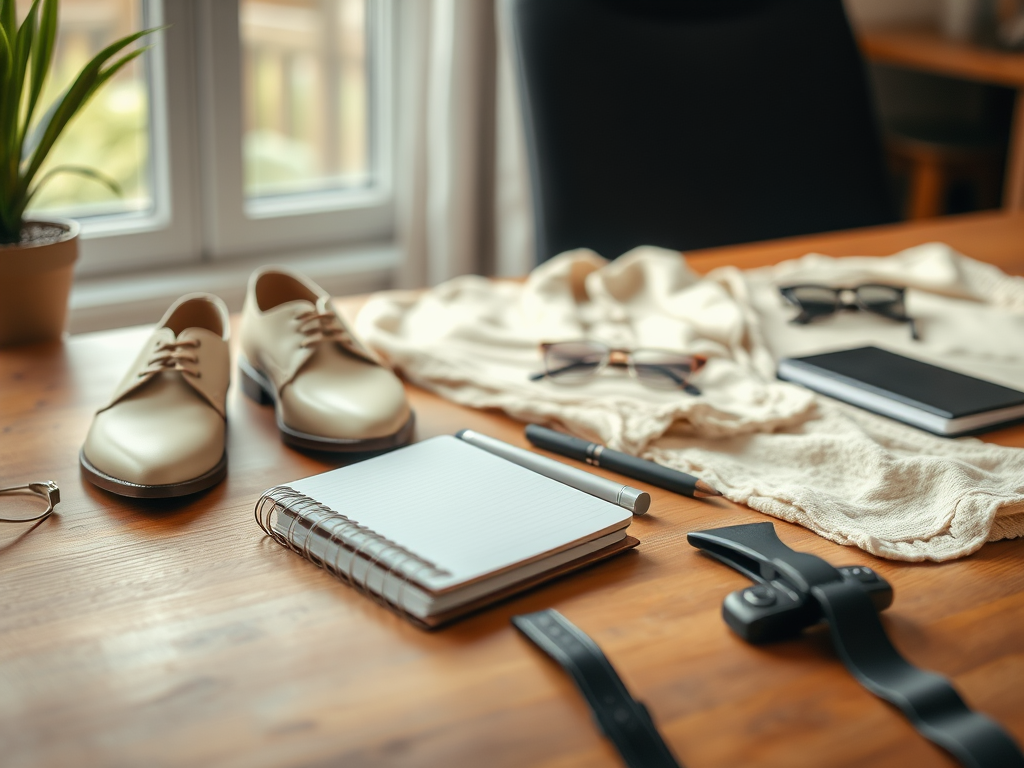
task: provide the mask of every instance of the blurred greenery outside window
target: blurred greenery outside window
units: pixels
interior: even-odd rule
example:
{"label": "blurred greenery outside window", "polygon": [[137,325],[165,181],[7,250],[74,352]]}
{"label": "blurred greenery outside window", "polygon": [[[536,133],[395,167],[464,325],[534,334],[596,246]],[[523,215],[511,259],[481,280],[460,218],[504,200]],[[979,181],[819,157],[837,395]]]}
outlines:
{"label": "blurred greenery outside window", "polygon": [[292,193],[303,193],[364,187],[370,184],[366,47],[366,12],[364,0],[242,0],[240,21],[243,56],[244,152],[245,194],[250,199]]}
{"label": "blurred greenery outside window", "polygon": [[[241,0],[239,6],[242,59],[242,135],[238,142],[243,155],[244,194],[247,200],[363,188],[372,184],[366,0]],[[68,174],[55,176],[35,199],[31,212],[80,217],[147,212],[154,208],[149,74],[145,58],[129,66],[100,91],[60,138],[43,170],[65,164],[91,166],[118,181],[124,193],[120,198],[95,181]],[[47,106],[69,86],[74,76],[95,52],[117,38],[144,26],[142,0],[60,0],[60,26],[53,68],[43,98]],[[22,17],[31,5],[31,0],[17,0]]]}
{"label": "blurred greenery outside window", "polygon": [[[153,207],[150,166],[149,106],[144,63],[137,60],[112,79],[71,123],[53,149],[42,169],[42,173],[61,165],[89,166],[118,181],[124,194],[119,198],[101,183],[71,174],[60,174],[52,178],[33,201],[30,213],[51,212],[72,217],[145,211]],[[41,103],[47,107],[68,88],[79,71],[95,53],[116,39],[141,28],[140,4],[135,0],[60,0],[60,24],[54,58]],[[30,0],[18,0],[17,8],[22,19],[31,6]]]}

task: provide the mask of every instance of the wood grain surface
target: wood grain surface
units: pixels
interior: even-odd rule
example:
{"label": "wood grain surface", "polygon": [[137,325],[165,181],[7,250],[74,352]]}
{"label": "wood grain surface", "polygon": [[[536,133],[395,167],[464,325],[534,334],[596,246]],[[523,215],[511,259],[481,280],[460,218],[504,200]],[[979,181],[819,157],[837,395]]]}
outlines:
{"label": "wood grain surface", "polygon": [[[106,399],[148,333],[144,328],[75,336],[65,343],[0,351],[0,486],[32,479],[55,479],[63,495],[55,515],[34,528],[0,527],[0,764],[9,768],[29,766],[617,766],[620,760],[594,727],[586,706],[564,674],[509,626],[510,615],[554,606],[599,643],[634,694],[647,704],[672,750],[688,768],[950,766],[955,763],[915,732],[896,710],[864,691],[843,668],[822,631],[775,645],[752,648],[730,633],[720,617],[721,601],[746,579],[697,553],[684,542],[687,531],[769,519],[723,500],[693,501],[652,487],[653,511],[629,528],[643,543],[635,550],[433,633],[418,630],[264,537],[253,520],[253,504],[266,487],[334,467],[339,460],[296,452],[281,444],[271,411],[244,399],[236,385],[229,395],[229,477],[224,483],[191,499],[143,503],[106,494],[80,479],[77,456],[95,408]],[[951,677],[968,702],[1024,740],[1024,541],[994,542],[967,559],[939,565],[894,563],[832,544],[797,526],[775,521],[782,540],[834,563],[871,565],[894,584],[896,599],[883,620],[895,643],[912,662]],[[727,262],[750,266],[817,251],[882,255],[925,240],[944,239],[971,255],[1024,273],[1024,216],[979,215],[695,253],[690,262],[703,269]],[[520,425],[497,413],[469,411],[410,386],[409,395],[418,416],[417,440],[468,427],[526,447]],[[1024,427],[993,433],[989,440],[1024,447]]]}
{"label": "wood grain surface", "polygon": [[1004,182],[1003,207],[1007,210],[1024,210],[1024,72],[1024,52],[1000,50],[971,43],[948,40],[933,28],[869,28],[857,31],[858,43],[865,57],[877,63],[917,70],[967,80],[1010,87],[1017,90],[1008,149]]}

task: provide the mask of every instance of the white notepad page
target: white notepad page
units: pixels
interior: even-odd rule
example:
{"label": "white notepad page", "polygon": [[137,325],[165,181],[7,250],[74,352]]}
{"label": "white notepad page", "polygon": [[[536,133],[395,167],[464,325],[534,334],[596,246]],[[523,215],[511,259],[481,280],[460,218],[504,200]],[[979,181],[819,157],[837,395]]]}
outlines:
{"label": "white notepad page", "polygon": [[447,571],[449,576],[429,580],[431,589],[446,589],[626,527],[632,519],[629,511],[553,480],[449,436],[440,436],[355,464],[288,484],[290,488],[311,498]]}

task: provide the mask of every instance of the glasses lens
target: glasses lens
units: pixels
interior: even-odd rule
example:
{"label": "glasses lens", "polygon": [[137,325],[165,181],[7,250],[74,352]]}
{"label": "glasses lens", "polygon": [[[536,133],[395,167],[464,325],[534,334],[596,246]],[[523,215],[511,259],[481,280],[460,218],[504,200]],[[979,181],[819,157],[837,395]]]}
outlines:
{"label": "glasses lens", "polygon": [[609,350],[607,346],[596,342],[564,342],[549,345],[545,350],[544,359],[545,370],[550,376],[566,382],[582,380],[590,377],[606,362]]}
{"label": "glasses lens", "polygon": [[864,308],[876,313],[894,317],[905,317],[904,295],[902,289],[890,286],[880,285],[865,285],[857,288],[857,295]]}
{"label": "glasses lens", "polygon": [[784,290],[788,295],[800,308],[803,312],[812,317],[827,315],[836,311],[838,303],[836,290],[822,286],[795,286]]}
{"label": "glasses lens", "polygon": [[685,386],[688,379],[697,366],[695,357],[662,350],[636,350],[632,356],[633,369],[638,380],[647,386],[662,389],[677,389]]}

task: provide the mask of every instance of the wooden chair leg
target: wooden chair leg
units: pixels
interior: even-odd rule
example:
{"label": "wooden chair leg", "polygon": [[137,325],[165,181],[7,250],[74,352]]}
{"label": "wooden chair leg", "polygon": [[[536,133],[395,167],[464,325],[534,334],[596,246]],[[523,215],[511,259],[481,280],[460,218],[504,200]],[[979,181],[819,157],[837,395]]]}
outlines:
{"label": "wooden chair leg", "polygon": [[907,219],[921,219],[935,217],[941,215],[945,208],[945,202],[946,180],[944,171],[940,163],[931,158],[918,158],[914,165],[910,180],[910,187],[908,196]]}

